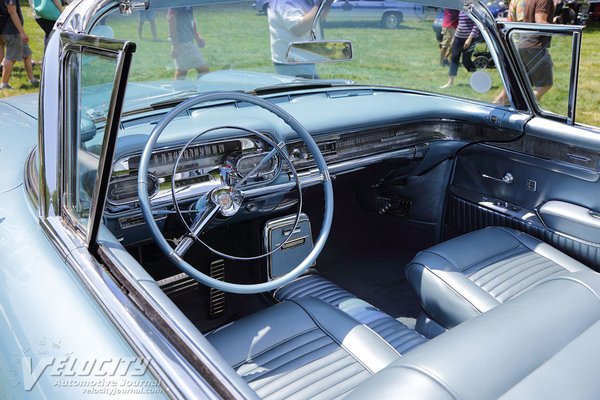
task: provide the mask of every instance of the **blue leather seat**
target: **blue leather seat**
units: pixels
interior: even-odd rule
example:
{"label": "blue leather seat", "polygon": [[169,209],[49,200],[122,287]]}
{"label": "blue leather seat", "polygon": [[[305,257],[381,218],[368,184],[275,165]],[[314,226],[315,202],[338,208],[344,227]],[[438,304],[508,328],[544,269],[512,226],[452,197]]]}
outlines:
{"label": "blue leather seat", "polygon": [[367,326],[380,336],[401,354],[405,354],[423,343],[427,342],[426,338],[414,330],[368,303],[314,272],[295,280],[277,290],[274,295],[277,300],[282,301],[295,298],[312,297],[317,298],[343,311],[359,322]]}
{"label": "blue leather seat", "polygon": [[406,277],[420,298],[423,309],[432,319],[446,328],[451,328],[467,320],[491,309],[527,291],[544,281],[554,277],[579,271],[589,271],[589,268],[547,244],[529,235],[512,229],[500,227],[490,227],[466,234],[439,244],[417,254],[406,268]]}
{"label": "blue leather seat", "polygon": [[578,272],[549,279],[523,294],[446,332],[393,363],[363,383],[348,396],[348,400],[377,399],[479,400],[492,399],[600,399],[600,380],[596,377],[600,364],[600,275],[592,272]]}
{"label": "blue leather seat", "polygon": [[400,357],[397,351],[371,330],[340,310],[318,299],[307,297],[283,302],[241,319],[207,335],[208,339],[224,358],[262,399],[333,399],[345,396],[362,382]]}

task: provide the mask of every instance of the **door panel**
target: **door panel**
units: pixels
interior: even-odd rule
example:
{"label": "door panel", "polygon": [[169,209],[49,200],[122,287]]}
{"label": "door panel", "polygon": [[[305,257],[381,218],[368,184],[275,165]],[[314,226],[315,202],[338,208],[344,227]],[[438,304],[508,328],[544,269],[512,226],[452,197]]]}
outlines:
{"label": "door panel", "polygon": [[[445,222],[447,236],[465,233],[491,225],[506,226],[526,232],[545,241],[593,268],[600,269],[600,221],[596,216],[600,208],[600,185],[598,171],[562,161],[554,161],[486,145],[478,145],[462,150],[457,158],[447,201]],[[509,175],[511,179],[502,179]]]}
{"label": "door panel", "polygon": [[451,194],[448,199],[446,215],[447,238],[491,226],[502,226],[512,228],[529,234],[551,245],[593,269],[600,270],[600,246],[562,235],[548,229],[539,223],[529,222],[506,213],[494,210],[460,198]]}
{"label": "door panel", "polygon": [[[597,171],[585,169],[557,161],[548,160],[490,146],[478,145],[464,150],[460,152],[456,163],[453,184],[466,189],[485,194],[516,204],[522,207],[534,210],[547,200],[559,200],[569,202],[595,210],[600,210],[599,177]],[[493,179],[503,177],[508,172],[514,177],[511,183],[500,182]]]}
{"label": "door panel", "polygon": [[600,214],[596,211],[567,202],[551,200],[545,203],[538,211],[540,218],[549,229],[556,231],[591,242],[597,242],[600,237]]}

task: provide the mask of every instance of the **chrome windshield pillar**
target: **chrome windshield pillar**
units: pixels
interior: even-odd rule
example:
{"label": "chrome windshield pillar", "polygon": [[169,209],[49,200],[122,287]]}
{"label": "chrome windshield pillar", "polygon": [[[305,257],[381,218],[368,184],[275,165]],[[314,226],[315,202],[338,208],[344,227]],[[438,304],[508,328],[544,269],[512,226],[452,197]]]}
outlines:
{"label": "chrome windshield pillar", "polygon": [[508,57],[511,53],[507,47],[502,37],[502,34],[494,18],[490,12],[480,1],[475,1],[465,6],[465,12],[472,17],[489,46],[489,49],[511,104],[514,109],[522,111],[528,111],[533,110],[533,105],[525,94],[525,90],[520,83],[514,68],[515,62]]}

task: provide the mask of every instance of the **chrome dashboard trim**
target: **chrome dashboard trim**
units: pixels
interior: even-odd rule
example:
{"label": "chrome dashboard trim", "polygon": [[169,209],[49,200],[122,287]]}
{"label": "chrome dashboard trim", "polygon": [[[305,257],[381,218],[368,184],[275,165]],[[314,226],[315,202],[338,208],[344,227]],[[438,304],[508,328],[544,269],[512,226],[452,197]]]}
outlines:
{"label": "chrome dashboard trim", "polygon": [[[298,173],[302,187],[307,187],[322,183],[327,180],[328,176],[330,180],[332,175],[339,174],[356,170],[382,161],[401,158],[406,159],[414,159],[416,152],[416,148],[412,146],[408,148],[381,154],[374,155],[329,165],[328,170],[321,174],[317,167],[310,170]],[[287,192],[293,189],[297,185],[292,181],[286,183],[250,189],[242,190],[243,198],[251,198],[281,192]]]}
{"label": "chrome dashboard trim", "polygon": [[[330,164],[327,172],[331,180],[331,175],[341,174],[365,167],[383,161],[400,158],[407,159],[414,159],[417,153],[415,146],[411,146],[403,149],[373,155],[346,161]],[[245,198],[252,198],[274,194],[280,192],[288,192],[297,186],[290,176],[290,181],[285,183],[246,189],[241,191]],[[317,168],[297,172],[300,179],[301,187],[313,186],[324,181],[324,175],[319,172]],[[136,215],[141,215],[140,209],[132,204],[121,207],[121,209],[113,212],[108,211],[104,214],[112,218]],[[172,204],[171,198],[164,197],[156,201],[151,201],[152,207],[160,208]],[[181,201],[188,199],[197,198],[206,192],[206,189],[200,190],[190,190]]]}
{"label": "chrome dashboard trim", "polygon": [[[216,139],[190,146],[192,148],[237,141],[240,143],[240,157],[251,154],[264,148],[265,144],[259,141],[259,138],[253,138],[247,135],[240,135],[222,139]],[[141,152],[132,152],[120,156],[113,164],[113,174],[111,177],[110,183],[122,178],[129,177],[138,179],[137,173],[132,175],[131,171],[138,171],[129,167],[129,160],[135,157],[141,157]],[[209,179],[205,182],[196,183],[189,188],[180,192],[185,194],[179,200],[184,200],[198,197],[202,189],[206,193],[222,183],[218,180]],[[138,201],[136,196],[126,201],[116,202],[107,197],[107,202],[114,211],[108,210],[108,214],[115,214],[128,209],[137,208]],[[168,189],[159,189],[151,195],[151,202],[152,206],[160,207],[162,205],[171,203],[171,184]],[[180,174],[184,174],[192,172],[204,171],[201,173],[196,173],[195,176],[209,176],[211,171],[218,170],[221,165],[212,165],[181,172]],[[175,151],[180,152],[182,145],[169,145],[155,149],[153,153],[159,153]],[[262,182],[255,183],[262,184],[268,183],[277,177],[277,173],[281,170],[282,166],[281,160],[279,160],[274,176]],[[158,185],[165,182],[164,175],[156,176]],[[272,135],[265,133],[261,133],[272,140]],[[173,176],[170,171],[168,176]],[[224,161],[236,161],[227,159]]]}

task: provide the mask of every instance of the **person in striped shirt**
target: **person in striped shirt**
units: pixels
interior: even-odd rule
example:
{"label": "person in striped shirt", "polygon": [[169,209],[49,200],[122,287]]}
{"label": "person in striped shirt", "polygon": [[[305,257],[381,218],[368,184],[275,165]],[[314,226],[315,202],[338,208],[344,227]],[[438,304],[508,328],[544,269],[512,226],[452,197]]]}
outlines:
{"label": "person in striped shirt", "polygon": [[479,40],[480,34],[478,28],[468,16],[462,12],[460,12],[458,25],[451,45],[452,51],[449,73],[449,79],[447,83],[440,88],[450,87],[454,85],[454,81],[458,71],[460,58],[462,54],[462,63],[469,72],[474,72],[476,68],[473,63],[471,58],[476,44]]}

